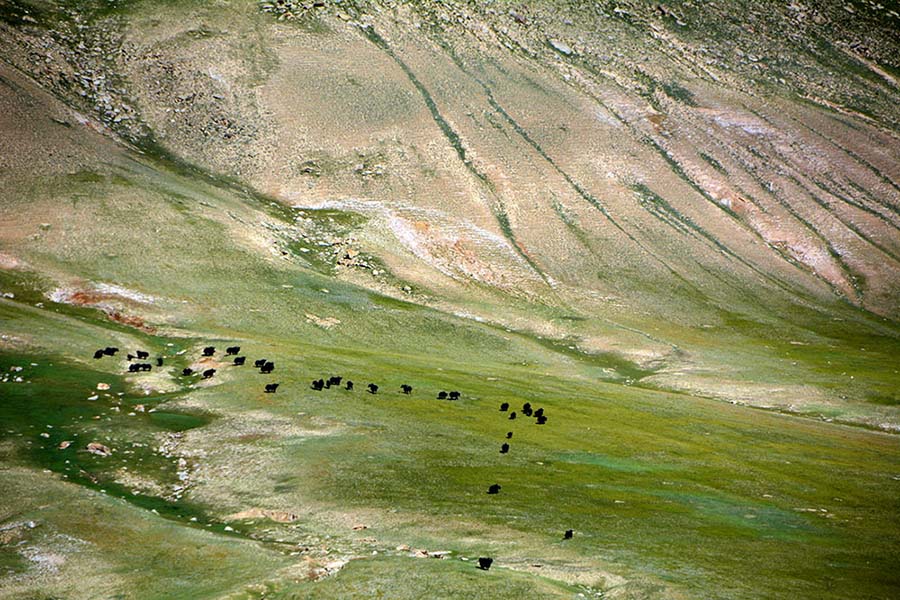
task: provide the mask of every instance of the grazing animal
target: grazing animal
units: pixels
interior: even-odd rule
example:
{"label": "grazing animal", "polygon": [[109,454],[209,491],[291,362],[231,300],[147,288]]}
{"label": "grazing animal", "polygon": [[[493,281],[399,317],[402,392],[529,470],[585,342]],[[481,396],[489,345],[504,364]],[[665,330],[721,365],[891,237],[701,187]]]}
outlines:
{"label": "grazing animal", "polygon": [[506,433],[506,439],[511,439],[513,436],[513,432],[511,431]]}
{"label": "grazing animal", "polygon": [[569,529],[565,531],[564,536],[564,540],[568,540],[573,538],[573,533],[574,533],[572,529]]}
{"label": "grazing animal", "polygon": [[202,377],[205,379],[211,378],[215,373],[217,369],[208,369],[204,371],[203,370]]}
{"label": "grazing animal", "polygon": [[140,368],[140,364],[138,363],[133,363],[128,366],[128,371],[134,373],[132,372],[137,372]]}
{"label": "grazing animal", "polygon": [[446,391],[442,391],[438,393],[437,398],[437,399],[442,400],[446,399],[447,397],[447,393]]}
{"label": "grazing animal", "polygon": [[138,350],[137,352],[136,350],[136,355],[137,359],[147,359],[149,356],[149,352]]}
{"label": "grazing animal", "polygon": [[235,355],[239,354],[240,350],[240,346],[234,346],[230,347],[226,347],[226,355]]}
{"label": "grazing animal", "polygon": [[265,393],[275,393],[279,385],[278,383],[271,383],[265,385]]}
{"label": "grazing animal", "polygon": [[478,560],[478,568],[485,571],[489,570],[493,562],[493,559],[489,557],[480,557]]}
{"label": "grazing animal", "polygon": [[369,383],[367,387],[370,394],[376,394],[379,386],[373,383]]}
{"label": "grazing animal", "polygon": [[401,386],[401,390],[403,394],[409,395],[412,391],[412,387],[410,385],[404,384],[402,385]]}
{"label": "grazing animal", "polygon": [[127,359],[129,362],[135,359],[136,357],[132,354],[127,354]]}
{"label": "grazing animal", "polygon": [[257,359],[254,363],[254,367],[258,368],[262,367],[267,361],[267,359],[262,358],[264,359]]}
{"label": "grazing animal", "polygon": [[537,418],[536,423],[538,425],[542,425],[546,423],[548,418],[544,415],[542,415]]}
{"label": "grazing animal", "polygon": [[142,363],[141,366],[141,370],[144,371],[151,371],[152,369],[152,365],[149,363]]}
{"label": "grazing animal", "polygon": [[184,368],[182,371],[182,376],[189,376],[193,374],[194,373],[193,369],[189,368]]}
{"label": "grazing animal", "polygon": [[505,403],[501,403],[500,408],[499,407],[500,412],[505,412],[507,411],[509,407],[509,403],[503,402]]}
{"label": "grazing animal", "polygon": [[327,382],[331,385],[337,386],[341,386],[340,385],[342,381],[342,377],[340,376],[331,376]]}
{"label": "grazing animal", "polygon": [[93,354],[94,359],[101,359],[105,354],[103,350],[99,349],[95,351],[94,356]]}
{"label": "grazing animal", "polygon": [[511,411],[509,415],[509,420],[515,420],[517,415],[515,411]]}
{"label": "grazing animal", "polygon": [[324,382],[322,379],[318,379],[313,381],[311,386],[314,390],[318,391],[322,390],[324,386]]}
{"label": "grazing animal", "polygon": [[526,402],[523,406],[522,409],[522,413],[527,416],[531,416],[532,414],[532,408],[530,404]]}
{"label": "grazing animal", "polygon": [[119,349],[116,347],[105,347],[103,351],[104,354],[109,356],[113,356],[117,353]]}
{"label": "grazing animal", "polygon": [[508,443],[503,443],[501,447],[500,452],[501,454],[505,454],[508,453],[510,447]]}
{"label": "grazing animal", "polygon": [[233,364],[237,366],[245,365],[246,357],[239,356],[234,358]]}
{"label": "grazing animal", "polygon": [[458,400],[460,397],[460,393],[457,391],[452,391],[448,393],[449,400]]}
{"label": "grazing animal", "polygon": [[204,356],[213,356],[215,352],[215,348],[214,346],[204,347],[202,354]]}
{"label": "grazing animal", "polygon": [[534,412],[534,416],[535,418],[539,418],[543,416],[544,412],[543,408],[540,408],[535,411]]}
{"label": "grazing animal", "polygon": [[490,494],[498,494],[502,486],[498,484],[492,484],[489,488],[487,493]]}
{"label": "grazing animal", "polygon": [[266,374],[271,373],[274,369],[275,366],[273,362],[267,361],[260,368],[260,372],[264,374]]}
{"label": "grazing animal", "polygon": [[157,366],[161,367],[162,365],[163,367],[163,359],[162,357],[158,357],[156,360]]}
{"label": "grazing animal", "polygon": [[345,385],[346,390],[352,391],[353,389],[353,382],[349,380],[346,383],[346,387]]}

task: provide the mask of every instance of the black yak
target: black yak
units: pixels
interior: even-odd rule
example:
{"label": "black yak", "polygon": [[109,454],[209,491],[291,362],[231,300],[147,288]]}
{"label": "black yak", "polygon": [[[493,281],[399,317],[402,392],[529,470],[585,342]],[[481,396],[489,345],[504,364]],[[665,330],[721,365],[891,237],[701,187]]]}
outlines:
{"label": "black yak", "polygon": [[202,355],[207,357],[212,356],[214,355],[215,351],[215,347],[213,346],[208,346],[210,347],[205,347],[202,352]]}
{"label": "black yak", "polygon": [[109,356],[113,356],[117,353],[119,349],[116,347],[105,347],[103,351],[104,354]]}
{"label": "black yak", "polygon": [[490,494],[498,494],[501,488],[501,485],[497,484],[492,484],[489,488],[487,493]]}
{"label": "black yak", "polygon": [[260,372],[264,374],[266,374],[271,373],[274,369],[275,365],[273,362],[267,361],[260,367]]}
{"label": "black yak", "polygon": [[346,390],[352,391],[353,389],[353,382],[349,380],[346,383]]}
{"label": "black yak", "polygon": [[137,350],[135,354],[136,354],[137,359],[147,359],[149,356],[149,352],[148,352],[141,350]]}
{"label": "black yak", "polygon": [[531,416],[532,414],[532,408],[530,404],[526,402],[523,406],[522,409],[522,413],[526,416]]}
{"label": "black yak", "polygon": [[369,383],[367,387],[370,394],[376,394],[379,386],[373,383]]}
{"label": "black yak", "polygon": [[163,359],[162,357],[158,357],[156,360],[156,363],[158,367],[164,366],[163,365]]}
{"label": "black yak", "polygon": [[509,415],[509,420],[513,420],[516,419],[516,415],[517,416],[515,411],[511,411]]}
{"label": "black yak", "polygon": [[226,347],[226,355],[235,355],[239,354],[240,350],[240,346],[234,346],[230,347]]}
{"label": "black yak", "polygon": [[534,415],[532,415],[536,418],[539,418],[543,416],[544,412],[544,408],[538,408],[535,412],[534,410]]}
{"label": "black yak", "polygon": [[511,439],[513,436],[513,432],[511,431],[506,433],[506,439]]}
{"label": "black yak", "polygon": [[508,443],[503,443],[501,447],[500,452],[501,454],[505,454],[508,453],[510,447]]}
{"label": "black yak", "polygon": [[548,418],[544,415],[540,415],[542,416],[537,417],[536,424],[538,425],[542,425],[546,423]]}
{"label": "black yak", "polygon": [[485,571],[489,570],[493,562],[493,559],[489,557],[479,557],[478,560],[478,568]]}
{"label": "black yak", "polygon": [[442,391],[438,393],[437,398],[437,399],[442,400],[446,399],[447,397],[447,393],[446,391]]}
{"label": "black yak", "polygon": [[182,371],[182,376],[189,376],[193,374],[193,369],[189,368],[184,368]]}
{"label": "black yak", "polygon": [[412,387],[410,385],[404,384],[402,385],[401,386],[401,390],[403,394],[409,395],[412,391]]}
{"label": "black yak", "polygon": [[254,367],[258,368],[262,367],[267,361],[267,359],[262,358],[264,359],[257,359],[254,363]]}
{"label": "black yak", "polygon": [[94,359],[101,359],[105,354],[103,350],[99,349],[95,351],[94,356],[93,354]]}
{"label": "black yak", "polygon": [[501,403],[500,408],[499,407],[500,412],[505,412],[507,411],[509,407],[509,403],[506,402],[502,402],[504,403]]}
{"label": "black yak", "polygon": [[270,383],[265,385],[265,393],[275,393],[279,385],[278,383]]}
{"label": "black yak", "polygon": [[245,363],[246,357],[239,356],[234,358],[233,363],[234,365],[239,366],[244,365]]}
{"label": "black yak", "polygon": [[564,536],[564,540],[568,540],[573,538],[573,533],[574,533],[572,529],[569,529],[565,531]]}
{"label": "black yak", "polygon": [[448,393],[449,400],[458,400],[460,397],[460,393],[457,391],[452,391]]}
{"label": "black yak", "polygon": [[215,373],[217,369],[208,369],[204,371],[203,370],[202,377],[205,379],[211,378]]}

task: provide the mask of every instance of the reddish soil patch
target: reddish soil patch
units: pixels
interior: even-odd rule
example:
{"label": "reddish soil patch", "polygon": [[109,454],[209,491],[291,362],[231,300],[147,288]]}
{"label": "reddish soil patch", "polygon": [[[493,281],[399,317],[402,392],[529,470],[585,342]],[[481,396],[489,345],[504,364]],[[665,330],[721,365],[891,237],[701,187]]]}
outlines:
{"label": "reddish soil patch", "polygon": [[118,295],[86,290],[75,290],[66,293],[63,301],[76,306],[94,307],[102,310],[110,320],[150,333],[156,333],[156,328],[146,324],[143,318],[133,315],[129,315],[109,306],[113,302],[129,302],[129,300]]}
{"label": "reddish soil patch", "polygon": [[82,306],[98,304],[113,298],[110,295],[96,292],[84,291],[73,291],[68,296],[68,301],[72,304]]}
{"label": "reddish soil patch", "polygon": [[142,318],[132,315],[126,315],[118,311],[106,311],[107,316],[112,320],[123,324],[132,327],[139,329],[148,333],[155,333],[157,328],[147,325]]}

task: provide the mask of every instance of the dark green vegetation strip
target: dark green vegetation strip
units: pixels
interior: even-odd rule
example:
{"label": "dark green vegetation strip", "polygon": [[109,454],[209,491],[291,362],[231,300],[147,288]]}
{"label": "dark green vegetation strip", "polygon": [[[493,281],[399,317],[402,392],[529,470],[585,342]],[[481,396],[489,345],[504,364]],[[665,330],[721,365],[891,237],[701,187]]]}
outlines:
{"label": "dark green vegetation strip", "polygon": [[[143,509],[155,510],[162,516],[188,523],[190,518],[196,518],[196,527],[214,523],[201,508],[182,500],[170,500],[146,494],[133,494],[125,486],[115,482],[116,470],[125,467],[133,474],[144,476],[169,488],[179,482],[171,460],[154,451],[157,432],[179,432],[203,426],[211,421],[207,415],[170,411],[148,412],[158,405],[173,399],[171,395],[158,394],[148,398],[123,393],[127,388],[123,377],[75,366],[62,357],[0,354],[0,371],[12,374],[24,381],[3,383],[3,400],[0,404],[0,441],[17,442],[22,451],[21,458],[38,468],[53,471],[71,482],[121,498]],[[112,457],[101,457],[87,451],[85,446],[93,441],[116,448]],[[102,382],[110,386],[109,391],[97,391],[97,384]],[[139,404],[144,410],[129,416]],[[216,530],[223,531],[224,524],[215,523]],[[64,442],[71,444],[63,450],[59,446]],[[109,441],[111,432],[116,442]]]}

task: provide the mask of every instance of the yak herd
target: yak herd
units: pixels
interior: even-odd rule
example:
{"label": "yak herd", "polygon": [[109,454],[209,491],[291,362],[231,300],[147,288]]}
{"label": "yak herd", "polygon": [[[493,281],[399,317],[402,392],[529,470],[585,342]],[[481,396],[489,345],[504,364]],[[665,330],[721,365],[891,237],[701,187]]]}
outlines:
{"label": "yak herd", "polygon": [[[311,387],[314,391],[343,387],[346,391],[353,391],[355,383],[340,376],[331,376],[327,379],[312,380]],[[136,360],[147,360],[150,356],[148,352],[138,349],[134,354],[126,354],[129,362],[128,372],[132,373],[152,371],[152,364],[147,362],[132,362]],[[548,422],[543,408],[533,409],[529,402],[524,402],[520,413],[527,417],[534,417],[536,425],[543,425]],[[217,369],[211,368],[196,372],[187,366],[181,373],[182,378],[197,375],[204,379],[209,379],[215,375]],[[225,356],[233,356],[232,365],[243,366],[247,358],[239,355],[241,347],[237,346],[226,347]],[[261,374],[271,374],[275,368],[275,363],[264,358],[253,361]],[[101,359],[105,356],[115,356],[119,349],[115,347],[106,347],[95,351],[93,359]],[[437,399],[455,401],[461,399],[460,391],[440,391],[437,395]],[[499,405],[500,412],[508,413],[508,420],[516,420],[517,411],[509,411],[510,403],[504,402]],[[478,561],[478,569],[489,570],[494,559],[482,556]],[[207,346],[201,351],[204,358],[214,357],[216,350],[215,346]],[[488,487],[487,494],[494,495],[500,493],[502,486],[497,482]],[[267,383],[264,387],[264,393],[275,393],[280,383]],[[366,387],[368,393],[374,395],[378,393],[379,385],[370,382]],[[405,395],[410,395],[414,389],[409,384],[402,384],[399,391]],[[500,448],[500,454],[509,454],[510,444],[504,441]],[[562,539],[568,540],[573,538],[573,529],[567,529]],[[163,357],[156,357],[156,366],[161,367],[164,363]],[[506,434],[506,440],[513,438],[513,432],[509,430]]]}
{"label": "yak herd", "polygon": [[[146,360],[150,356],[149,352],[142,350],[137,350],[132,354],[127,354],[128,366],[128,372],[132,373],[152,371],[153,364],[149,363],[132,361],[139,360]],[[202,379],[211,379],[217,371],[214,367],[195,372],[191,367],[184,367],[181,372],[181,377],[190,377],[198,374]],[[240,352],[240,346],[232,346],[226,348],[225,356],[234,356],[232,364],[237,367],[245,364],[247,357],[237,356]],[[254,366],[260,369],[260,373],[269,374],[274,371],[275,364],[267,359],[260,359],[255,361]],[[115,356],[119,349],[115,347],[106,347],[95,351],[93,359],[100,359],[106,356]],[[207,346],[202,351],[202,356],[205,358],[214,357],[216,350],[215,346]],[[269,393],[274,393],[278,387],[278,383],[265,384],[264,392]],[[155,361],[157,367],[161,367],[165,364],[163,357],[157,357]]]}

